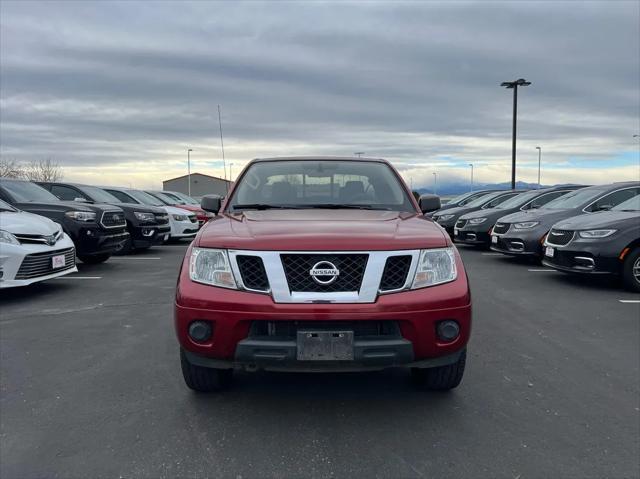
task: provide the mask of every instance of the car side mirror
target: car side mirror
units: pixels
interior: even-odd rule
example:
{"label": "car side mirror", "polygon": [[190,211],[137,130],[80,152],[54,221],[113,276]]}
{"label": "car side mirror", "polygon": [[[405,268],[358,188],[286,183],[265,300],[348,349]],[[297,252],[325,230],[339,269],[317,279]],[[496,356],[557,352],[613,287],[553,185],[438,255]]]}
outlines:
{"label": "car side mirror", "polygon": [[222,197],[218,195],[204,195],[201,200],[201,208],[205,211],[217,214],[220,210],[222,202]]}
{"label": "car side mirror", "polygon": [[441,201],[439,196],[430,194],[420,196],[419,201],[418,201],[420,209],[422,213],[426,213],[435,211],[441,208]]}

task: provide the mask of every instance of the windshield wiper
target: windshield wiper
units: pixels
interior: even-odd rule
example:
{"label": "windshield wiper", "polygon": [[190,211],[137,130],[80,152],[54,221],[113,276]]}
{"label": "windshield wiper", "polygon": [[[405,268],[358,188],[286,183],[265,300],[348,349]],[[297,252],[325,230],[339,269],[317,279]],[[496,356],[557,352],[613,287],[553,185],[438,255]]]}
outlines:
{"label": "windshield wiper", "polygon": [[271,209],[301,209],[301,207],[293,205],[274,205],[258,203],[253,204],[240,204],[232,206],[233,210],[246,209],[266,210]]}
{"label": "windshield wiper", "polygon": [[364,205],[346,204],[330,203],[328,204],[316,204],[304,205],[305,207],[315,209],[349,209],[372,210],[390,210],[390,208],[380,207],[376,207]]}

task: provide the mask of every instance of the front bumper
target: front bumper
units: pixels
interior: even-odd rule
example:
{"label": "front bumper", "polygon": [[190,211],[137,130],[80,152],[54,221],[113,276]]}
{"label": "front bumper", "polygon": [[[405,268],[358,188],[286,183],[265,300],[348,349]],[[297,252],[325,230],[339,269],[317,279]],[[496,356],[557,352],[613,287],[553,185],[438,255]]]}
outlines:
{"label": "front bumper", "polygon": [[107,231],[99,227],[88,226],[79,228],[73,237],[78,256],[86,255],[86,256],[106,254],[111,254],[117,251],[118,248],[129,239],[129,234],[124,227],[115,231]]}
{"label": "front bumper", "polygon": [[163,243],[169,236],[171,231],[169,224],[160,226],[152,224],[147,225],[143,224],[131,228],[131,233],[132,243],[134,248],[146,248]]}
{"label": "front bumper", "polygon": [[537,234],[533,235],[523,232],[523,234],[517,234],[509,233],[501,235],[491,234],[490,250],[513,256],[542,256],[542,248],[541,237],[544,238],[544,233]]}
{"label": "front bumper", "polygon": [[190,221],[179,221],[171,220],[171,228],[170,237],[175,239],[182,238],[194,238],[196,235],[201,225],[196,221],[195,223]]}
{"label": "front bumper", "polygon": [[455,229],[454,234],[454,241],[458,243],[474,245],[489,245],[491,238],[488,231],[484,230],[476,230],[466,227],[463,229]]}
{"label": "front bumper", "polygon": [[613,250],[609,251],[603,250],[602,246],[585,246],[577,248],[574,244],[567,247],[557,247],[545,244],[545,250],[547,246],[553,248],[553,257],[550,257],[545,254],[542,261],[544,265],[564,272],[595,275],[602,274],[621,274],[622,263],[618,258],[618,251]]}

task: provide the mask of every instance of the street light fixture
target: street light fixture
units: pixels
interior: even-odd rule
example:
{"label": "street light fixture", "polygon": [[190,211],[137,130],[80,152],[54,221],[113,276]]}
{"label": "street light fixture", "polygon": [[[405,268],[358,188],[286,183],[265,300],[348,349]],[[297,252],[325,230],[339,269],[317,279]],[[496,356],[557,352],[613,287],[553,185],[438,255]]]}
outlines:
{"label": "street light fixture", "polygon": [[188,159],[188,195],[191,196],[191,180],[190,161],[190,154],[193,150],[189,148],[187,151]]}
{"label": "street light fixture", "polygon": [[534,147],[538,150],[538,189],[540,189],[541,183],[540,174],[541,176],[541,147],[539,146]]}
{"label": "street light fixture", "polygon": [[521,78],[517,80],[508,82],[502,82],[500,86],[506,87],[508,89],[514,89],[513,102],[513,116],[512,139],[512,173],[511,188],[515,190],[516,178],[516,133],[517,111],[517,97],[518,87],[528,86],[532,83]]}
{"label": "street light fixture", "polygon": [[471,190],[469,191],[473,192],[474,176],[474,166],[473,164],[469,164],[469,165],[471,168]]}

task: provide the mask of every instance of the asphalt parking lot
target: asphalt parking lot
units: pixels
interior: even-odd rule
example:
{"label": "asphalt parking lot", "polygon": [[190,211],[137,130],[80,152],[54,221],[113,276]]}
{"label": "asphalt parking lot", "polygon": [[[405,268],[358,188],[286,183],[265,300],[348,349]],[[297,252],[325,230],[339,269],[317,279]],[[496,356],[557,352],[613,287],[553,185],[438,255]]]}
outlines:
{"label": "asphalt parking lot", "polygon": [[443,394],[414,391],[404,369],[364,374],[237,374],[232,390],[218,395],[196,395],[183,385],[172,323],[172,304],[177,271],[186,244],[155,248],[143,254],[114,258],[99,266],[80,265],[78,274],[24,289],[3,291],[0,303],[1,396],[0,401],[0,477],[499,477],[639,477],[640,423],[640,296],[622,290],[610,280],[589,281],[478,250],[460,248],[472,283],[475,322],[465,377],[459,389]]}

